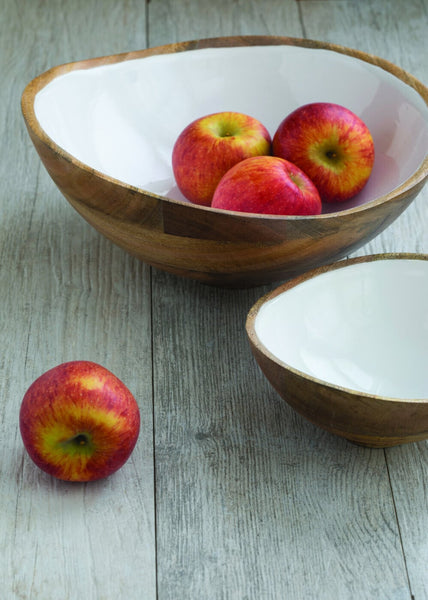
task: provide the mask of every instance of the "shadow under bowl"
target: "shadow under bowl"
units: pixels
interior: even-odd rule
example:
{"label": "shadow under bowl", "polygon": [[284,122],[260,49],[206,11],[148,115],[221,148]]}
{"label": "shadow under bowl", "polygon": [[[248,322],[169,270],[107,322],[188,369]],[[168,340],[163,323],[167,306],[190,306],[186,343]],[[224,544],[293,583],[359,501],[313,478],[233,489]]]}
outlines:
{"label": "shadow under bowl", "polygon": [[259,300],[248,313],[246,329],[252,351],[264,375],[283,399],[299,413],[319,427],[361,445],[372,447],[387,447],[428,438],[428,378],[426,369],[428,352],[428,255],[402,254],[375,255],[342,261],[313,270],[282,285]]}
{"label": "shadow under bowl", "polygon": [[[385,60],[359,51],[320,42],[283,37],[243,36],[192,41],[56,66],[32,80],[23,91],[22,109],[28,132],[46,169],[66,199],[99,232],[137,258],[157,268],[207,283],[232,287],[252,286],[282,280],[342,257],[369,241],[396,219],[421,190],[428,176],[428,89],[408,73]],[[283,118],[298,106],[313,101],[335,102],[344,105],[365,120],[374,138],[376,157],[372,175],[364,190],[348,203],[325,206],[323,214],[315,216],[272,216],[223,211],[191,204],[178,193],[172,173],[171,155],[174,142],[184,127],[194,119],[208,113],[229,110],[247,113],[263,122],[272,135]]]}

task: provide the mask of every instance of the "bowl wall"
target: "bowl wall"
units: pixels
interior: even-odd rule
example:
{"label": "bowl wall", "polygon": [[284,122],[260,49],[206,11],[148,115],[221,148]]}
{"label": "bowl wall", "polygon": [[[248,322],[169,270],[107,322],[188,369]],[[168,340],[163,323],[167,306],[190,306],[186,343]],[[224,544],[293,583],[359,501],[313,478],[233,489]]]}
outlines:
{"label": "bowl wall", "polygon": [[314,270],[283,285],[259,300],[249,313],[246,328],[252,350],[263,373],[285,401],[313,423],[331,432],[365,446],[384,447],[428,438],[428,379],[426,375],[426,359],[428,348],[428,315],[426,301],[428,289],[428,255],[395,254],[364,257],[341,262]]}
{"label": "bowl wall", "polygon": [[74,70],[54,79],[35,96],[35,114],[41,126],[56,144],[90,167],[130,185],[164,196],[185,200],[175,185],[171,164],[172,147],[181,130],[193,120],[209,113],[230,110],[250,114],[263,122],[272,135],[284,117],[297,107],[309,102],[321,101],[342,104],[360,116],[370,128],[374,139],[376,161],[370,181],[360,194],[344,205],[325,205],[328,211],[342,210],[385,195],[406,181],[421,164],[428,151],[428,108],[418,93],[395,76],[373,64],[331,50],[293,46],[254,46],[248,47],[198,49],[182,53],[164,54],[95,67],[88,70]]}
{"label": "bowl wall", "polygon": [[[386,61],[361,52],[319,42],[278,37],[245,36],[187,42],[62,65],[43,73],[28,84],[22,96],[22,109],[28,132],[46,169],[66,199],[99,232],[131,254],[157,268],[207,283],[231,287],[243,287],[283,280],[346,255],[376,236],[399,216],[418,194],[428,178],[428,90],[418,80]],[[244,214],[194,205],[182,199],[174,186],[171,168],[171,149],[178,133],[192,119],[206,113],[226,109],[250,113],[262,120],[273,131],[285,114],[299,104],[315,100],[342,102],[366,119],[374,134],[377,156],[371,181],[355,199],[320,215],[303,217]]]}
{"label": "bowl wall", "polygon": [[354,263],[344,268],[326,271],[278,294],[261,307],[255,323],[255,331],[260,341],[273,355],[286,364],[315,378],[356,391],[391,397],[428,399],[428,376],[426,370],[428,351],[428,260],[396,259]]}

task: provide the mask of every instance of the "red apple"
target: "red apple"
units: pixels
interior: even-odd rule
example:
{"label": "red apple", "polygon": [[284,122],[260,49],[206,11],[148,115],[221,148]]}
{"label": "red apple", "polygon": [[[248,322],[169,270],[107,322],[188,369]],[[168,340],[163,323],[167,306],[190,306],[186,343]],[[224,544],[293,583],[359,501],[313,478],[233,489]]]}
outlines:
{"label": "red apple", "polygon": [[283,120],[275,133],[273,140],[273,154],[296,164],[308,175],[316,186],[323,201],[330,202],[341,202],[349,199],[358,193],[365,185],[372,171],[374,160],[374,145],[370,131],[363,121],[351,111],[344,107],[333,103],[320,102],[301,106]]}
{"label": "red apple", "polygon": [[281,158],[269,156],[260,156],[246,159],[232,167],[222,178],[215,191],[211,207],[244,212],[283,215],[312,215],[321,213],[321,201],[317,189],[308,177],[295,165]]}
{"label": "red apple", "polygon": [[218,112],[195,120],[184,129],[175,142],[172,155],[172,166],[175,179],[178,187],[182,193],[189,201],[201,205],[210,206],[214,191],[222,176],[235,164],[249,157],[269,154],[271,150],[271,138],[269,133],[262,123],[250,116],[236,112]]}
{"label": "red apple", "polygon": [[29,388],[25,394],[20,409],[20,430],[25,448],[36,465],[54,477],[69,481],[88,481],[106,477],[122,467],[129,457],[139,436],[140,418],[138,406],[132,394],[120,380],[104,367],[88,361],[72,361],[57,366],[41,375]]}

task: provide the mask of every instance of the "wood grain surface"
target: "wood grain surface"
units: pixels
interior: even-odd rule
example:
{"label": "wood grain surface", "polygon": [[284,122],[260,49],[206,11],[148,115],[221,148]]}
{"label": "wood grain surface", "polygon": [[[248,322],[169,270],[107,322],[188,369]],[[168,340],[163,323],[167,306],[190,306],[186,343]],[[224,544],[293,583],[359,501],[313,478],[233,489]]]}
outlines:
{"label": "wood grain surface", "polygon": [[[245,321],[248,310],[272,285],[241,291],[210,287],[156,270],[134,259],[93,230],[62,197],[43,168],[26,131],[20,109],[20,98],[26,83],[52,65],[192,39],[230,35],[288,35],[342,44],[387,58],[428,84],[426,41],[428,29],[428,0],[299,0],[122,0],[0,0],[0,207],[0,598],[7,600],[129,600],[428,600],[428,443],[419,442],[384,450],[361,448],[311,425],[283,402],[258,369],[246,339]],[[70,359],[91,359],[114,371],[135,394],[142,412],[142,432],[130,461],[112,477],[94,484],[66,484],[53,480],[36,468],[25,454],[18,430],[18,410],[25,390],[38,375],[54,365]],[[358,252],[428,252],[428,188],[424,188],[416,200],[392,225]]]}

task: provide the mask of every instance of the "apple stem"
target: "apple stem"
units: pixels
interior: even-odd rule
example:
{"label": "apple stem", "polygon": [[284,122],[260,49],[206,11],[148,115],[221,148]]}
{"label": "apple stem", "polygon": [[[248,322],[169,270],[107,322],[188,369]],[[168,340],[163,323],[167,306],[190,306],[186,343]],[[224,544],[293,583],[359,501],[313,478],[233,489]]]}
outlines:
{"label": "apple stem", "polygon": [[79,445],[82,446],[86,445],[88,442],[88,437],[83,434],[78,434],[74,439],[74,443]]}
{"label": "apple stem", "polygon": [[60,444],[68,453],[73,454],[85,454],[89,455],[93,449],[93,445],[92,440],[90,435],[86,433],[78,433],[77,435],[61,442]]}

